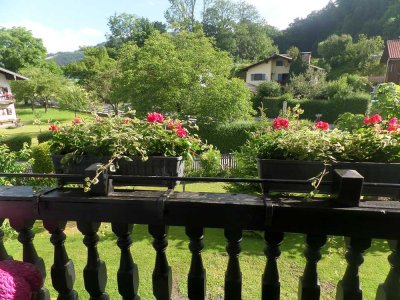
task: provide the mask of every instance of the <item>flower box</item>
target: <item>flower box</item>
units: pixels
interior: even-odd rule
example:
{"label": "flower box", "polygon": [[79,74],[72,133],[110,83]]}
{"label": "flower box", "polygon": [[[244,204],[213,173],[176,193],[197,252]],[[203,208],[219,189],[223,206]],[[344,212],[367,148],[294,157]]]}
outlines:
{"label": "flower box", "polygon": [[[121,159],[117,162],[118,167],[115,173],[110,173],[117,175],[153,176],[167,176],[178,177],[183,176],[184,166],[184,161],[182,157],[171,157],[153,156],[155,157],[150,157],[145,161],[140,157],[132,157],[131,160]],[[64,156],[62,155],[52,155],[55,172],[57,174],[83,174],[86,168],[95,163],[106,164],[110,159],[106,157],[97,157],[85,155],[76,160],[66,164],[62,164],[61,161]],[[114,179],[112,182],[114,186],[122,186],[132,185],[139,186],[164,186],[170,188],[174,188],[180,181],[158,180],[143,180],[132,178],[122,178],[120,179]],[[63,185],[73,183],[85,183],[82,179],[78,177],[74,178],[60,179],[59,184]]]}
{"label": "flower box", "polygon": [[[324,162],[314,161],[286,160],[270,159],[258,159],[258,166],[259,178],[264,179],[304,180],[315,177],[321,173],[324,169]],[[327,167],[328,174],[325,175],[321,182],[332,181],[333,169],[354,169],[364,177],[364,182],[383,183],[400,183],[400,163],[384,163],[362,162],[340,162],[334,163]],[[287,184],[279,183],[263,183],[262,188],[265,195],[271,192],[281,192],[304,193],[310,192],[314,189],[311,185],[307,185],[294,183]],[[397,189],[374,187],[364,187],[361,195],[382,196],[398,196],[399,193]],[[332,185],[322,185],[318,189],[320,193],[328,194],[332,192]]]}

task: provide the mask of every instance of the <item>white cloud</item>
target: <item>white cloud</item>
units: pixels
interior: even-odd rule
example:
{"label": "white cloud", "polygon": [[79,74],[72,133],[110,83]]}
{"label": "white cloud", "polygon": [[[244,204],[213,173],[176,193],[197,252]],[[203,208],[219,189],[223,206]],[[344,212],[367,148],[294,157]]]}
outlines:
{"label": "white cloud", "polygon": [[309,0],[305,1],[293,0],[282,0],[278,1],[264,0],[247,0],[245,1],[257,7],[260,13],[266,20],[269,24],[277,27],[281,29],[285,28],[296,18],[303,18],[313,11],[318,10],[324,7],[330,0]]}
{"label": "white cloud", "polygon": [[9,28],[15,26],[22,26],[32,31],[33,36],[42,39],[45,47],[47,48],[48,53],[54,53],[60,51],[71,51],[78,50],[80,46],[91,46],[99,43],[105,41],[104,33],[95,29],[91,28],[69,29],[71,28],[57,29],[51,28],[37,22],[26,20],[27,21],[17,22],[10,24],[2,24],[3,27]]}

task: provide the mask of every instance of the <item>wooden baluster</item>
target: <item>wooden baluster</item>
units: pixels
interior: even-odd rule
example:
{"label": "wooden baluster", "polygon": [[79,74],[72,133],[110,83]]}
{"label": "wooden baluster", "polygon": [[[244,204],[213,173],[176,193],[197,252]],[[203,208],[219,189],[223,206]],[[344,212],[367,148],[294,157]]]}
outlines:
{"label": "wooden baluster", "polygon": [[241,299],[242,285],[242,274],[240,268],[239,259],[238,259],[241,249],[240,243],[242,239],[242,229],[233,229],[229,228],[224,230],[224,234],[227,242],[226,250],[229,256],[228,266],[225,275],[225,294],[224,299],[231,300]]}
{"label": "wooden baluster", "polygon": [[156,251],[156,259],[155,266],[152,277],[153,281],[153,294],[157,300],[171,300],[172,284],[172,272],[167,260],[166,256],[165,251],[168,245],[167,237],[168,227],[164,225],[149,225],[149,232],[154,238],[153,242],[153,246]]}
{"label": "wooden baluster", "polygon": [[100,259],[97,248],[99,237],[97,233],[101,223],[94,223],[80,221],[76,223],[79,230],[84,236],[83,242],[88,250],[87,264],[86,265],[83,272],[84,276],[84,282],[86,291],[90,294],[90,300],[106,300],[110,299],[107,293],[105,293],[105,289],[107,281],[107,272],[105,263]]}
{"label": "wooden baluster", "polygon": [[262,300],[280,300],[280,284],[279,273],[277,265],[277,260],[281,254],[280,246],[283,240],[284,236],[283,232],[270,232],[266,231],[264,237],[266,242],[265,253],[267,260],[266,266],[262,278]]}
{"label": "wooden baluster", "polygon": [[[39,269],[42,275],[44,281],[46,277],[45,265],[43,259],[39,257],[34,246],[33,241],[35,235],[32,229],[35,222],[35,220],[10,219],[10,224],[18,233],[18,241],[22,244],[23,248],[23,261],[33,264]],[[49,300],[50,298],[49,291],[42,286],[38,293],[36,297],[37,300]]]}
{"label": "wooden baluster", "polygon": [[64,232],[66,224],[66,221],[60,221],[44,220],[43,223],[45,228],[50,232],[51,236],[50,240],[54,247],[54,262],[51,268],[51,273],[52,283],[54,288],[58,293],[57,300],[74,300],[78,299],[78,294],[73,288],[75,280],[75,271],[73,262],[69,258],[64,245],[66,237]]}
{"label": "wooden baluster", "polygon": [[328,238],[324,235],[306,235],[306,247],[304,251],[305,256],[307,261],[303,276],[300,278],[299,287],[299,300],[316,300],[320,299],[320,288],[317,269],[317,264],[321,257],[320,249],[324,246]]}
{"label": "wooden baluster", "polygon": [[189,248],[192,254],[191,264],[188,276],[188,296],[190,300],[198,300],[205,299],[206,295],[206,271],[203,266],[203,263],[201,255],[202,250],[204,247],[203,239],[204,235],[204,229],[201,227],[188,226],[186,229],[186,234],[190,239]]}
{"label": "wooden baluster", "polygon": [[392,252],[389,256],[388,259],[391,267],[387,277],[384,283],[379,285],[377,292],[376,300],[400,300],[400,241],[388,241],[390,248]]}
{"label": "wooden baluster", "polygon": [[[5,260],[12,260],[13,258],[7,252],[4,246],[3,237],[4,239],[4,234],[3,230],[0,229],[0,261]],[[0,219],[0,226],[2,226],[4,222],[5,219]]]}
{"label": "wooden baluster", "polygon": [[139,278],[137,265],[134,262],[131,255],[130,249],[132,242],[131,235],[133,228],[133,224],[112,223],[112,230],[116,235],[118,237],[117,244],[121,251],[120,263],[117,275],[118,287],[119,292],[123,300],[138,300],[141,298],[138,295]]}
{"label": "wooden baluster", "polygon": [[362,300],[362,291],[360,286],[359,271],[359,266],[364,262],[363,252],[371,246],[371,239],[367,238],[354,238],[356,237],[349,238],[345,237],[346,246],[348,250],[345,256],[348,264],[343,278],[338,284],[336,296],[336,300]]}

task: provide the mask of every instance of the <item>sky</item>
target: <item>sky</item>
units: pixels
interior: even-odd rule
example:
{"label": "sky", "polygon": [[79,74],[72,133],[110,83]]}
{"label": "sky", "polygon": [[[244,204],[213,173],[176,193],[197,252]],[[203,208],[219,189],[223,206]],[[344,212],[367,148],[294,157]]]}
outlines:
{"label": "sky", "polygon": [[[95,45],[106,40],[105,35],[108,30],[107,19],[114,14],[129,13],[148,18],[153,21],[160,21],[165,22],[164,13],[169,7],[169,0],[116,0],[112,1],[106,0],[66,0],[62,1],[56,0],[0,0],[2,11],[0,22],[0,27],[22,26],[32,31],[34,36],[42,39],[49,53],[54,53],[60,51],[75,51],[81,46],[88,46]],[[283,30],[296,18],[303,18],[313,11],[323,8],[330,0],[309,0],[305,1],[293,0],[245,0],[256,7],[262,16],[269,24]]]}

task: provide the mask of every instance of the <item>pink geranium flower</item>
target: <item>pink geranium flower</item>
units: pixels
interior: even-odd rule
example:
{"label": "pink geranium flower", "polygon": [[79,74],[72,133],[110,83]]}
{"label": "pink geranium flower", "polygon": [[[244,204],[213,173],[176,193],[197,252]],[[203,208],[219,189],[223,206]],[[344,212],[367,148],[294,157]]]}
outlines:
{"label": "pink geranium flower", "polygon": [[164,120],[164,116],[161,114],[156,112],[152,112],[147,115],[147,121],[153,123],[157,122],[162,123]]}
{"label": "pink geranium flower", "polygon": [[319,129],[325,131],[329,130],[329,123],[321,121],[317,121],[319,122],[315,122],[314,126]]}
{"label": "pink geranium flower", "polygon": [[279,130],[281,129],[285,129],[289,127],[289,121],[287,119],[281,118],[275,118],[273,122],[273,126],[274,128]]}
{"label": "pink geranium flower", "polygon": [[55,132],[56,132],[60,131],[60,127],[54,124],[53,124],[49,126],[49,130]]}
{"label": "pink geranium flower", "polygon": [[188,133],[187,129],[183,128],[184,127],[180,127],[178,128],[177,128],[176,132],[177,136],[182,137],[180,138],[186,137]]}
{"label": "pink geranium flower", "polygon": [[367,116],[365,116],[364,120],[364,124],[367,125],[371,125],[378,124],[382,122],[382,118],[379,114],[375,114],[375,115],[371,117]]}

